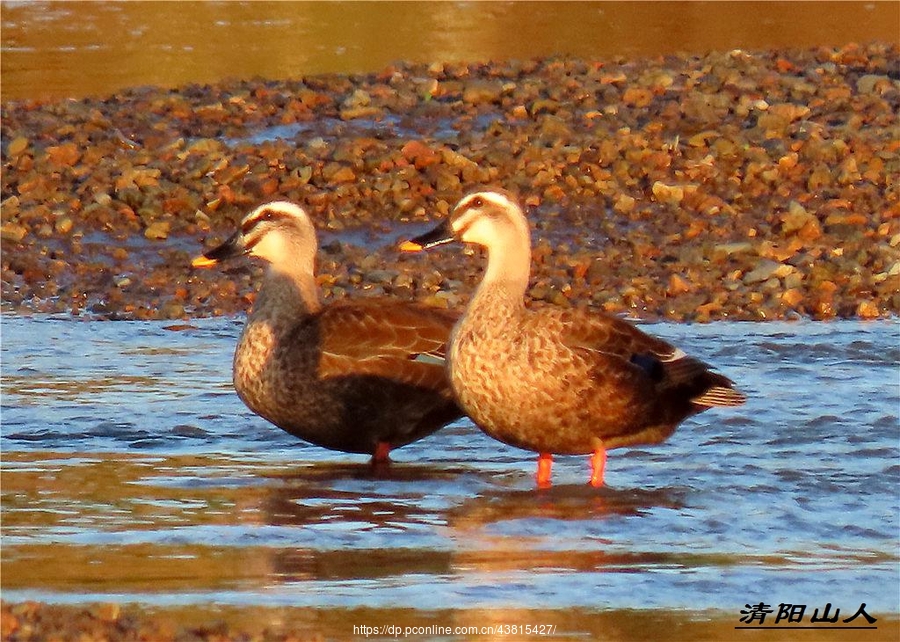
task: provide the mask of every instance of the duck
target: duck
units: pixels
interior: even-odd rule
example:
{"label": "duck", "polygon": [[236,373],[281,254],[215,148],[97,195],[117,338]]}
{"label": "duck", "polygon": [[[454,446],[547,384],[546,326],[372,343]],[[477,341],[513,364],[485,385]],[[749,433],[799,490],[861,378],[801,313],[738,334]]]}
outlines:
{"label": "duck", "polygon": [[590,485],[603,487],[608,449],[658,444],[669,438],[684,419],[713,407],[740,406],[747,399],[727,377],[712,371],[709,365],[665,341],[645,333],[626,320],[587,309],[553,306],[527,307],[524,299],[530,276],[531,246],[529,223],[514,195],[501,189],[471,193],[458,202],[446,219],[431,231],[401,243],[400,251],[417,252],[455,241],[485,248],[488,258],[483,276],[451,334],[447,362],[451,384],[461,407],[484,433],[508,445],[538,453],[537,486],[550,487],[553,455],[590,455]]}
{"label": "duck", "polygon": [[452,311],[389,298],[367,298],[323,304],[320,298],[315,269],[317,238],[312,219],[302,207],[289,201],[274,201],[261,205],[243,217],[237,230],[221,244],[192,259],[193,268],[207,268],[244,255],[266,264],[263,279],[238,341],[233,358],[233,385],[239,397],[251,411],[299,439],[331,450],[372,455],[372,464],[389,463],[391,451],[431,434],[463,416],[452,391],[444,363],[449,334],[459,315]]}

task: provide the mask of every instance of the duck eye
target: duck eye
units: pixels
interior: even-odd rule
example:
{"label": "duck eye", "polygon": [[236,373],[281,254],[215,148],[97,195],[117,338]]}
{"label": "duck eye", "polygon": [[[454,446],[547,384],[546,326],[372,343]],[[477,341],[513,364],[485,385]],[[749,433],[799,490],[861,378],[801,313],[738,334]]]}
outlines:
{"label": "duck eye", "polygon": [[484,206],[484,201],[481,197],[477,197],[472,200],[471,204],[473,207],[480,208]]}
{"label": "duck eye", "polygon": [[274,217],[272,210],[265,210],[262,215],[262,220],[267,221],[271,221],[275,218]]}

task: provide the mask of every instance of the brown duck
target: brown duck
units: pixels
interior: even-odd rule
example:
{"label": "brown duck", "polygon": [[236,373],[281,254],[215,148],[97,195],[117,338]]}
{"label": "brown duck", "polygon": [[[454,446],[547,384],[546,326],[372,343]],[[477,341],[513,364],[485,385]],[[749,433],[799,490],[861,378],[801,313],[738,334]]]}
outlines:
{"label": "brown duck", "polygon": [[373,454],[373,462],[387,461],[389,449],[398,448],[432,433],[463,414],[455,402],[443,362],[449,333],[458,315],[412,303],[381,299],[367,299],[321,305],[314,270],[317,241],[313,224],[304,209],[290,202],[274,202],[262,205],[244,217],[238,230],[219,246],[194,259],[193,267],[206,267],[241,254],[259,258],[267,263],[264,280],[239,340],[233,360],[233,382],[238,395],[251,410],[296,437],[332,450]]}
{"label": "brown duck", "polygon": [[642,332],[624,320],[592,312],[552,307],[528,309],[523,302],[530,275],[530,235],[527,220],[514,198],[504,192],[488,191],[469,195],[457,204],[448,220],[434,230],[400,245],[403,251],[417,251],[455,240],[486,247],[488,259],[485,275],[451,336],[448,362],[452,385],[464,410],[485,433],[505,443],[539,453],[537,485],[550,485],[552,454],[592,454],[591,485],[602,486],[607,449],[661,442],[668,438],[683,419],[714,406],[737,406],[746,401],[728,378],[711,371],[709,366],[667,343]]}

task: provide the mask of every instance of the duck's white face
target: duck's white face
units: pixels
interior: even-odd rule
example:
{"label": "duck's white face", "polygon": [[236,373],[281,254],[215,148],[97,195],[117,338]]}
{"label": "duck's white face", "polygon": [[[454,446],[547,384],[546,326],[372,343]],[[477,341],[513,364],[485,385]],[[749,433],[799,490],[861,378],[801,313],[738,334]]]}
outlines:
{"label": "duck's white face", "polygon": [[316,245],[315,230],[309,217],[301,207],[289,202],[272,202],[259,207],[243,218],[240,230],[244,252],[273,264],[277,264],[298,258],[298,254],[315,253]]}
{"label": "duck's white face", "polygon": [[192,263],[193,267],[209,267],[221,261],[243,255],[249,255],[261,258],[273,266],[293,266],[312,274],[314,259],[317,247],[315,230],[309,217],[301,207],[289,202],[277,201],[260,206],[244,217],[238,230],[219,246],[194,259]]}
{"label": "duck's white face", "polygon": [[512,197],[498,191],[484,191],[471,194],[462,199],[455,207],[450,217],[432,230],[400,244],[400,251],[417,252],[456,240],[481,246],[487,249],[489,258],[483,283],[504,283],[503,291],[510,292],[513,298],[523,295],[528,282],[530,267],[530,235],[528,223],[522,210]]}
{"label": "duck's white face", "polygon": [[524,214],[518,204],[511,198],[498,192],[487,191],[472,194],[462,199],[454,209],[450,219],[450,225],[455,237],[461,241],[491,248],[513,244],[526,249],[530,246],[528,224]]}

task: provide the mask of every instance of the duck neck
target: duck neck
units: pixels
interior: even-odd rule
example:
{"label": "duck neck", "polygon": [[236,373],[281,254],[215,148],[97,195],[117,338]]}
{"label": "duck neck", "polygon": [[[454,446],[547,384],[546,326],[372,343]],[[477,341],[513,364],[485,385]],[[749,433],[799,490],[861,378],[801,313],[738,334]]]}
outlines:
{"label": "duck neck", "polygon": [[295,264],[289,265],[269,266],[251,314],[251,321],[264,319],[270,322],[292,324],[296,322],[298,318],[318,312],[321,308],[316,280],[311,266],[302,267]]}
{"label": "duck neck", "polygon": [[489,250],[488,261],[484,277],[473,298],[473,304],[477,305],[481,302],[489,300],[495,305],[499,303],[508,308],[524,307],[524,297],[528,286],[530,271],[530,244],[526,241],[525,246],[500,245]]}

